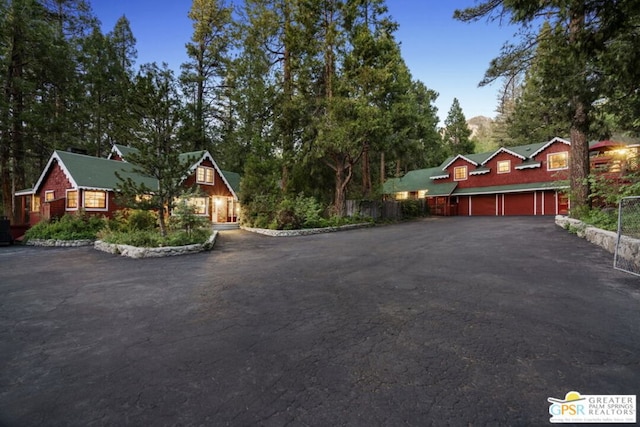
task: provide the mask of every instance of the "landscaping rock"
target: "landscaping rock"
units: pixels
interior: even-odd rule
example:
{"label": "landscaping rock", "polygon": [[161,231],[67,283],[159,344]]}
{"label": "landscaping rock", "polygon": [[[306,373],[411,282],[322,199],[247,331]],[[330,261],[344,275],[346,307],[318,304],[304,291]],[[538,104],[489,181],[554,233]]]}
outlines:
{"label": "landscaping rock", "polygon": [[183,255],[207,251],[213,249],[218,232],[214,230],[208,240],[202,244],[196,244],[181,246],[176,246],[153,248],[147,248],[121,244],[112,244],[99,240],[94,243],[94,249],[113,254],[117,254],[135,259],[146,258],[153,258],[162,257]]}

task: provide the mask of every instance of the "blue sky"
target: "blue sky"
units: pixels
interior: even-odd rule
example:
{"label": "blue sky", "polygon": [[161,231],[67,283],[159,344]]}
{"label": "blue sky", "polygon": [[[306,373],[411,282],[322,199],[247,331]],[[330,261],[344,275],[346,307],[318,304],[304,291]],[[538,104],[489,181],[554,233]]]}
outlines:
{"label": "blue sky", "polygon": [[[458,99],[467,119],[480,115],[494,117],[501,81],[479,89],[478,84],[492,59],[498,55],[503,44],[515,35],[516,29],[483,21],[469,24],[456,21],[452,18],[454,9],[473,6],[476,0],[386,0],[390,14],[400,26],[395,38],[401,43],[403,56],[414,78],[420,80],[439,94],[436,105],[441,123],[445,119],[454,98]],[[191,0],[90,0],[94,12],[101,22],[105,32],[110,31],[118,18],[124,14],[128,18],[137,41],[138,58],[136,66],[149,62],[167,62],[172,69],[178,70],[181,63],[186,62],[185,45],[192,35],[192,25],[187,15],[191,5]]]}

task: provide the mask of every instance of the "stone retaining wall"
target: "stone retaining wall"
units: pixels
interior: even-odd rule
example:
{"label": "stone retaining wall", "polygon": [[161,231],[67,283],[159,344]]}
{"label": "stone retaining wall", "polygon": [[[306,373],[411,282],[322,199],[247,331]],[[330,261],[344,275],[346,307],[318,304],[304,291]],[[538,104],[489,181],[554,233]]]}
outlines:
{"label": "stone retaining wall", "polygon": [[138,259],[143,258],[152,258],[182,255],[196,253],[213,249],[218,232],[214,230],[212,234],[206,242],[202,244],[196,244],[181,246],[177,246],[154,248],[137,247],[123,244],[112,244],[97,240],[94,245],[95,249],[105,252]]}
{"label": "stone retaining wall", "polygon": [[47,239],[30,239],[23,243],[28,246],[49,247],[73,247],[90,246],[94,244],[94,240],[85,239],[81,240],[69,240]]}
{"label": "stone retaining wall", "polygon": [[[561,227],[575,232],[580,237],[603,248],[613,254],[615,251],[617,240],[617,233],[615,232],[604,230],[588,225],[581,221],[564,216],[558,215],[555,219],[556,224]],[[621,236],[620,243],[618,250],[618,257],[631,262],[638,268],[640,268],[640,240],[625,236]]]}
{"label": "stone retaining wall", "polygon": [[358,224],[350,224],[342,226],[306,229],[290,230],[278,230],[258,228],[254,228],[242,226],[240,228],[247,231],[274,237],[291,237],[334,232],[348,230],[363,228],[372,227],[373,223],[362,223]]}

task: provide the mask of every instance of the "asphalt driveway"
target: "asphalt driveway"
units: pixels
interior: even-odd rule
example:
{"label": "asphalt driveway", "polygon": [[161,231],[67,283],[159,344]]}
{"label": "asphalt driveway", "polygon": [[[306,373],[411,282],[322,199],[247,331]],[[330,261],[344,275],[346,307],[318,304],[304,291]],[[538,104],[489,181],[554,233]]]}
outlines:
{"label": "asphalt driveway", "polygon": [[547,397],[561,398],[572,389],[584,394],[640,394],[640,279],[611,269],[612,255],[555,226],[552,218],[526,217],[429,218],[416,222],[314,236],[275,238],[238,231],[222,233],[213,252],[172,258],[131,260],[84,248],[0,247],[0,425],[268,425],[547,425],[549,418]]}

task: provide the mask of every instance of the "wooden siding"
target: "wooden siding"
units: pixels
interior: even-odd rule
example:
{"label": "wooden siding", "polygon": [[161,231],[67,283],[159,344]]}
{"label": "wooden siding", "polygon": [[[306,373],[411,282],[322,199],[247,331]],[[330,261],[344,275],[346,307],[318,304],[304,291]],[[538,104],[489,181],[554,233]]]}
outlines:
{"label": "wooden siding", "polygon": [[[478,165],[478,168],[489,168],[490,172],[476,175],[471,174],[477,167],[461,157],[457,159],[447,167],[443,174],[449,174],[448,178],[433,180],[437,183],[452,182],[456,182],[459,189],[505,185],[510,185],[534,183],[539,182],[551,182],[563,180],[568,178],[568,169],[556,171],[548,171],[547,156],[549,154],[563,152],[570,153],[570,147],[562,142],[557,141],[535,156],[534,161],[541,163],[540,167],[520,169],[515,168],[523,163],[522,159],[508,152],[501,152],[492,158],[484,165]],[[468,176],[466,180],[454,181],[454,169],[460,166],[467,166],[468,170]],[[507,173],[497,173],[497,163],[506,160],[510,160],[511,164],[511,170]]]}

